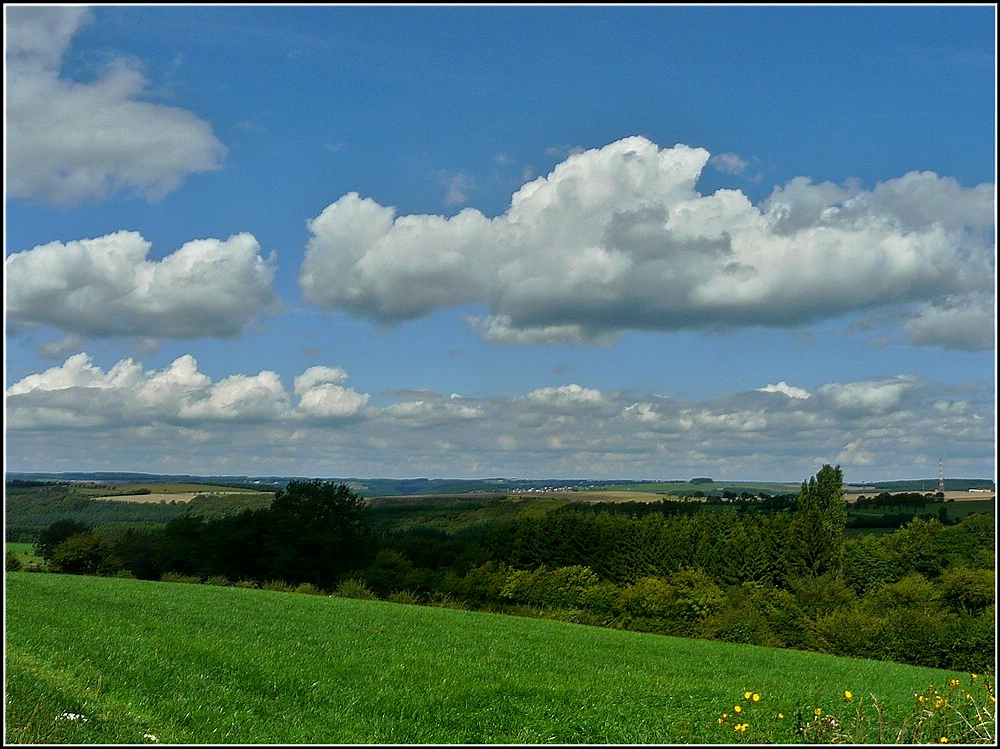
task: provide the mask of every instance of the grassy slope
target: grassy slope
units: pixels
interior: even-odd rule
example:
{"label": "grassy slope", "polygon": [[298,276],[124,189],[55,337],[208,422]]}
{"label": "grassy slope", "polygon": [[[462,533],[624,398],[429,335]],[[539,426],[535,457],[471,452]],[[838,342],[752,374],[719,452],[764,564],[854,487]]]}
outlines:
{"label": "grassy slope", "polygon": [[[743,741],[766,736],[790,741],[795,709],[845,710],[844,689],[860,696],[874,693],[897,721],[911,712],[914,693],[957,674],[895,664],[593,628],[559,622],[388,603],[231,588],[15,572],[6,576],[6,743],[143,743],[145,733],[171,743],[727,743],[733,739],[732,724],[719,725],[715,719],[741,701],[745,689],[763,696],[744,713],[751,726]],[[58,718],[65,714],[87,716],[87,722]]]}

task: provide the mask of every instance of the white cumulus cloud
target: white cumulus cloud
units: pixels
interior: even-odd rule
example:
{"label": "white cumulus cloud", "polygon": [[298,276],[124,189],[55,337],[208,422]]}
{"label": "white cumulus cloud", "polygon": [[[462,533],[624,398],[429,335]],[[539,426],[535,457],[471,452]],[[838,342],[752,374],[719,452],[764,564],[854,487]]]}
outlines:
{"label": "white cumulus cloud", "polygon": [[53,242],[10,255],[5,261],[8,323],[14,328],[46,325],[71,334],[91,336],[124,335],[169,338],[234,337],[256,316],[274,307],[277,301],[270,285],[276,268],[261,256],[259,244],[251,234],[237,234],[225,240],[205,239],[191,241],[160,261],[147,260],[151,244],[136,232],[121,231],[101,237],[65,242]]}
{"label": "white cumulus cloud", "polygon": [[790,386],[783,380],[775,384],[770,384],[758,389],[759,392],[772,393],[780,393],[785,395],[790,398],[799,399],[805,399],[810,397],[810,393],[804,389]]}
{"label": "white cumulus cloud", "polygon": [[[416,318],[441,308],[472,304],[488,306],[488,316],[467,318],[468,326],[483,338],[500,343],[606,342],[622,330],[715,330],[754,326],[793,327],[877,307],[944,304],[943,300],[970,294],[991,296],[995,268],[994,185],[967,187],[929,172],[914,172],[867,190],[852,182],[842,186],[796,178],[756,206],[740,191],[725,189],[701,196],[694,187],[710,157],[707,151],[681,144],[664,149],[642,137],[629,137],[600,148],[572,154],[549,174],[522,185],[504,214],[492,219],[469,207],[454,216],[404,215],[354,192],[343,196],[308,223],[311,235],[298,279],[305,299],[325,309],[340,309],[386,325]],[[910,334],[914,343],[926,340],[918,320]],[[980,328],[988,323],[981,306],[971,306]],[[735,163],[725,154],[718,164]]]}
{"label": "white cumulus cloud", "polygon": [[93,81],[83,83],[61,77],[60,64],[76,30],[92,16],[83,7],[5,7],[6,69],[6,185],[8,197],[32,198],[66,205],[105,197],[119,190],[153,199],[158,198],[178,187],[187,174],[220,168],[225,149],[208,123],[185,109],[143,101],[147,81],[135,62],[117,58]]}
{"label": "white cumulus cloud", "polygon": [[258,422],[280,424],[348,418],[361,413],[370,396],[342,386],[347,374],[340,368],[313,367],[297,377],[291,393],[286,390],[276,372],[264,370],[254,375],[232,374],[216,382],[199,370],[196,360],[190,354],[179,357],[163,370],[144,370],[141,364],[130,358],[119,361],[106,371],[95,365],[90,354],[79,353],[69,357],[62,365],[23,378],[9,387],[6,394],[9,424],[13,428],[31,429],[104,425],[168,424],[193,425],[232,422]]}
{"label": "white cumulus cloud", "polygon": [[313,366],[294,379],[294,393],[300,397],[299,408],[303,413],[313,417],[338,419],[353,416],[360,413],[368,403],[370,395],[359,393],[343,385],[347,378],[346,370],[335,367]]}
{"label": "white cumulus cloud", "polygon": [[908,375],[899,375],[893,378],[877,381],[868,381],[842,384],[833,383],[822,386],[818,391],[819,395],[832,401],[839,408],[863,410],[874,413],[882,413],[899,407],[906,395],[916,386],[916,378]]}

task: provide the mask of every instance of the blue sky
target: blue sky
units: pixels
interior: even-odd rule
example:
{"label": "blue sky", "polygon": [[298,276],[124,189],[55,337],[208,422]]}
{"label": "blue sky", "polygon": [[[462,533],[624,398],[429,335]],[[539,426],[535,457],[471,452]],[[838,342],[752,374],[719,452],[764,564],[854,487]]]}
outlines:
{"label": "blue sky", "polygon": [[695,476],[800,481],[827,463],[842,465],[847,481],[936,477],[940,459],[948,476],[995,477],[996,12],[994,6],[357,6],[5,6],[5,452],[9,471],[112,470],[263,475],[673,479]]}

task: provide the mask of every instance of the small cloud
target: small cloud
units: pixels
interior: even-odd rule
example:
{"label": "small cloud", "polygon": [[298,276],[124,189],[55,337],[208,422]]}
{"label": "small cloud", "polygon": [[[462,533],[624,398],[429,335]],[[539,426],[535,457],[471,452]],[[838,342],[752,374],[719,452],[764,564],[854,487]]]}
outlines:
{"label": "small cloud", "polygon": [[36,349],[36,355],[41,358],[55,360],[63,360],[72,353],[79,351],[83,345],[82,339],[76,336],[67,336],[57,340],[44,343],[39,345]]}
{"label": "small cloud", "polygon": [[553,146],[546,149],[545,156],[563,159],[571,156],[583,153],[587,150],[580,146],[573,146],[564,144],[559,146]]}
{"label": "small cloud", "polygon": [[996,338],[995,298],[993,293],[984,293],[950,296],[938,302],[922,305],[916,315],[905,323],[904,331],[911,344],[926,346],[937,346],[947,349],[971,351],[989,350],[995,346]]}
{"label": "small cloud", "polygon": [[239,130],[259,134],[265,134],[269,133],[269,129],[265,127],[251,122],[244,121],[236,124],[235,127]]}
{"label": "small cloud", "polygon": [[770,384],[764,387],[758,389],[758,392],[771,393],[780,393],[785,395],[790,398],[799,399],[808,399],[811,395],[805,390],[800,388],[789,386],[785,381],[781,381],[776,384]]}
{"label": "small cloud", "polygon": [[708,163],[722,173],[734,175],[740,175],[744,173],[749,164],[735,153],[723,153],[712,157]]}
{"label": "small cloud", "polygon": [[898,407],[904,398],[918,383],[913,375],[898,375],[885,380],[856,382],[843,384],[833,383],[822,386],[819,390],[819,394],[840,408],[851,410],[861,410],[871,413],[882,413]]}
{"label": "small cloud", "polygon": [[447,188],[447,192],[444,200],[444,204],[450,206],[461,204],[466,202],[469,190],[475,189],[474,181],[467,175],[461,172],[456,174],[449,174],[444,176],[444,183]]}

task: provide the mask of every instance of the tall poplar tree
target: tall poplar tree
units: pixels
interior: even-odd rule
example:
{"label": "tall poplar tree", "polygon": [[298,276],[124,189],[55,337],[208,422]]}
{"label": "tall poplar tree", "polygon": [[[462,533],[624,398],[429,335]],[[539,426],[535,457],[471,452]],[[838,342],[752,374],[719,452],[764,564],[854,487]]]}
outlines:
{"label": "tall poplar tree", "polygon": [[845,536],[847,514],[842,471],[839,466],[824,465],[815,476],[803,482],[797,500],[797,512],[791,525],[786,558],[789,573],[794,576],[805,575],[816,577],[827,574],[840,578],[843,567]]}

